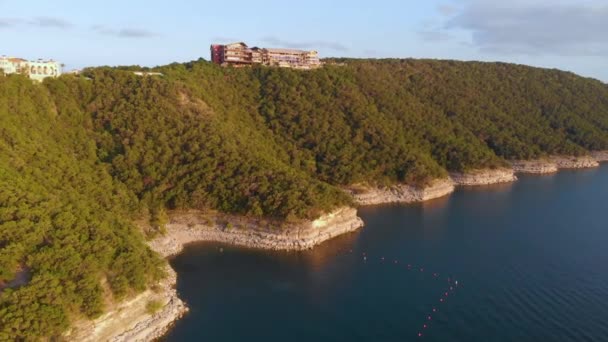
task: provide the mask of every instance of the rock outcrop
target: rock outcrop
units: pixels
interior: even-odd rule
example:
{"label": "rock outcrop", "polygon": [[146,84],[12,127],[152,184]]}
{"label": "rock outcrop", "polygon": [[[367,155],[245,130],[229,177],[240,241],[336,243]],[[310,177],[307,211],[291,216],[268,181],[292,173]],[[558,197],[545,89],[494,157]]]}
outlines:
{"label": "rock outcrop", "polygon": [[454,183],[459,186],[473,186],[497,184],[513,182],[517,180],[517,178],[514,173],[513,169],[507,168],[498,168],[496,169],[484,169],[463,173],[451,173],[450,175]]}
{"label": "rock outcrop", "polygon": [[542,159],[538,160],[520,160],[512,162],[513,169],[515,173],[538,174],[549,174],[558,172],[558,168],[556,163],[551,161],[547,159]]}
{"label": "rock outcrop", "polygon": [[[66,340],[87,342],[108,341],[116,342],[139,341],[149,341],[157,339],[166,333],[173,322],[182,317],[188,310],[186,306],[178,296],[175,289],[176,275],[174,270],[167,266],[167,277],[159,282],[152,290],[148,290],[129,300],[121,303],[114,307],[99,318],[92,321],[83,321],[75,324],[72,330],[65,334]],[[156,302],[162,305],[161,309],[155,313],[148,312],[150,302]]]}
{"label": "rock outcrop", "polygon": [[552,173],[556,172],[560,169],[574,169],[591,168],[599,166],[599,162],[608,161],[608,151],[598,151],[592,152],[591,156],[551,156],[546,159],[513,161],[512,164],[515,172],[521,173],[544,174]]}
{"label": "rock outcrop", "polygon": [[325,241],[342,234],[354,231],[363,226],[363,222],[357,215],[356,209],[346,207],[322,216],[315,220],[296,223],[279,223],[233,217],[223,217],[219,219],[202,218],[195,210],[174,215],[166,226],[168,234],[151,242],[154,249],[164,256],[174,255],[180,253],[185,244],[198,241],[213,241],[248,247],[278,250],[302,250],[309,249]]}
{"label": "rock outcrop", "polygon": [[[208,217],[197,211],[191,211],[173,214],[167,227],[167,234],[150,242],[150,247],[164,258],[180,253],[186,243],[201,241],[215,241],[250,247],[280,250],[302,250],[311,248],[327,240],[342,234],[354,231],[363,226],[363,222],[357,215],[356,208],[342,208],[331,213],[322,216],[317,219],[291,224],[241,218],[234,216]],[[159,338],[170,328],[171,324],[187,312],[187,308],[175,291],[176,277],[174,270],[167,266],[168,276],[151,289],[144,292],[128,301],[123,302],[112,308],[101,317],[95,320],[78,322],[73,329],[64,335],[67,340],[88,342],[99,341],[125,342],[129,341],[150,341]],[[148,304],[154,301],[161,304],[162,308],[156,313],[148,313]]]}
{"label": "rock outcrop", "polygon": [[597,162],[601,163],[602,162],[608,162],[608,151],[593,151],[592,153],[591,151],[591,155]]}
{"label": "rock outcrop", "polygon": [[549,159],[556,164],[559,169],[577,169],[598,167],[599,165],[598,161],[594,158],[590,156],[553,156]]}
{"label": "rock outcrop", "polygon": [[400,184],[386,187],[353,187],[347,190],[352,196],[358,205],[373,205],[391,203],[406,203],[421,202],[446,196],[454,191],[454,184],[450,178],[433,180],[429,185],[422,187],[418,187],[404,184]]}

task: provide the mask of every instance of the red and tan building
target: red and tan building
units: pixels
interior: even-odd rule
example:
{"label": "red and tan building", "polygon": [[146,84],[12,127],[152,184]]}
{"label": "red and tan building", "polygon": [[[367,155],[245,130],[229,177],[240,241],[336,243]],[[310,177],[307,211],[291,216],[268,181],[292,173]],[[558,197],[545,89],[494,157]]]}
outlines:
{"label": "red and tan building", "polygon": [[215,63],[224,66],[232,65],[237,67],[242,66],[261,65],[301,69],[314,69],[322,66],[317,51],[310,51],[291,49],[282,49],[260,48],[256,47],[250,48],[243,42],[239,42],[225,45],[211,45],[211,60]]}

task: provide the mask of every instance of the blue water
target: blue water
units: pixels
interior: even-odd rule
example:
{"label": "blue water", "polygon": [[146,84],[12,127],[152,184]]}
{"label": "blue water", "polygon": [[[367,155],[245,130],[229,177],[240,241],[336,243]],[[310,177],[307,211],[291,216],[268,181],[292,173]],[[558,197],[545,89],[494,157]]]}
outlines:
{"label": "blue water", "polygon": [[189,246],[185,252],[171,261],[178,274],[178,291],[192,311],[177,323],[165,339],[169,341],[513,341],[608,341],[608,164],[599,169],[563,172],[552,176],[523,176],[512,185],[459,190],[448,198],[417,205],[368,207],[359,210],[365,224],[363,230],[331,240],[310,252],[269,252],[208,243]]}

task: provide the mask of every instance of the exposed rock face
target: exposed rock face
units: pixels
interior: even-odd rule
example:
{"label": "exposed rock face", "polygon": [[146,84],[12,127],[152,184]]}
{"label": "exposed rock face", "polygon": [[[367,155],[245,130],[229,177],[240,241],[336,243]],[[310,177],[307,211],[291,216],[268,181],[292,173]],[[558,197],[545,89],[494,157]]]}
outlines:
{"label": "exposed rock face", "polygon": [[591,153],[591,156],[598,162],[608,162],[608,151],[595,151]]}
{"label": "exposed rock face", "polygon": [[544,160],[520,160],[512,162],[514,172],[518,173],[537,174],[549,174],[558,172],[558,168],[556,163],[546,159]]}
{"label": "exposed rock face", "polygon": [[512,162],[513,167],[515,172],[525,173],[542,174],[552,173],[556,172],[560,169],[572,169],[591,168],[599,166],[599,162],[608,161],[608,151],[596,151],[590,156],[552,156],[546,159],[526,161],[525,160]]}
{"label": "exposed rock face", "polygon": [[329,214],[324,215],[313,221],[307,221],[295,224],[285,224],[281,227],[274,227],[270,224],[254,220],[231,220],[227,218],[227,222],[220,222],[199,217],[195,211],[183,213],[172,217],[170,223],[166,226],[168,233],[163,237],[157,239],[151,243],[154,249],[164,256],[174,255],[180,253],[186,243],[200,241],[214,241],[249,247],[278,250],[302,250],[309,249],[325,241],[342,234],[354,231],[363,226],[363,222],[357,215],[356,208],[342,208]]}
{"label": "exposed rock face", "polygon": [[[168,276],[158,283],[156,291],[148,290],[129,300],[121,303],[94,321],[84,321],[76,324],[72,330],[64,336],[68,341],[84,341],[88,342],[107,341],[151,341],[164,335],[174,321],[180,318],[188,309],[178,296],[175,289],[176,273],[167,265]],[[157,301],[165,305],[158,312],[151,314],[147,312],[147,305],[152,301]]]}
{"label": "exposed rock face", "polygon": [[374,205],[388,203],[407,203],[420,202],[442,197],[446,196],[454,191],[454,184],[450,178],[434,180],[431,184],[425,187],[418,187],[402,184],[381,188],[361,188],[354,190],[348,190],[351,194],[358,205]]}
{"label": "exposed rock face", "polygon": [[[356,230],[363,226],[363,222],[357,215],[356,208],[342,208],[331,213],[322,216],[315,220],[291,224],[285,224],[281,227],[274,227],[260,221],[224,216],[220,221],[201,216],[199,212],[191,211],[172,216],[171,221],[167,226],[167,234],[150,242],[150,247],[162,256],[166,257],[180,253],[185,244],[198,241],[216,241],[251,247],[280,250],[299,250],[308,249],[336,236]],[[159,338],[168,330],[173,322],[181,317],[188,309],[175,291],[176,277],[174,270],[167,266],[168,277],[159,282],[156,291],[148,290],[132,299],[121,303],[96,320],[79,322],[64,337],[71,341],[110,341],[114,342],[149,341]],[[147,312],[146,307],[150,301],[159,301],[165,305],[159,312],[152,314]]]}
{"label": "exposed rock face", "polygon": [[598,167],[599,165],[597,160],[590,156],[554,156],[549,159],[556,164],[559,169],[572,169],[589,168]]}
{"label": "exposed rock face", "polygon": [[455,184],[461,186],[474,186],[496,184],[513,182],[517,180],[517,178],[514,174],[513,169],[505,168],[500,168],[496,169],[488,169],[476,170],[465,173],[451,173],[450,175]]}

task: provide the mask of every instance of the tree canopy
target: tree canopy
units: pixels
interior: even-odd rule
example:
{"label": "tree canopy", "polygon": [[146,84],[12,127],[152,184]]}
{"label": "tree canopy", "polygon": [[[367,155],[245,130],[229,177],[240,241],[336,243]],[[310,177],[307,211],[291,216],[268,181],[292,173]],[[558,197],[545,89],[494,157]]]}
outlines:
{"label": "tree canopy", "polygon": [[[352,201],[341,189],[354,183],[382,184],[405,183],[422,185],[449,172],[502,166],[512,159],[532,159],[554,154],[582,155],[591,150],[608,150],[608,85],[561,71],[507,64],[424,60],[347,60],[312,71],[269,68],[223,68],[201,60],[150,69],[164,76],[135,76],[136,67],[87,69],[82,76],[65,75],[37,85],[18,75],[0,76],[0,339],[33,339],[60,335],[75,318],[99,316],[109,302],[141,291],[162,276],[162,261],[145,245],[145,234],[132,224],[136,218],[147,216],[154,227],[161,225],[166,210],[190,208],[251,216],[295,220],[312,218]],[[27,278],[24,285],[8,286],[18,276]]]}

